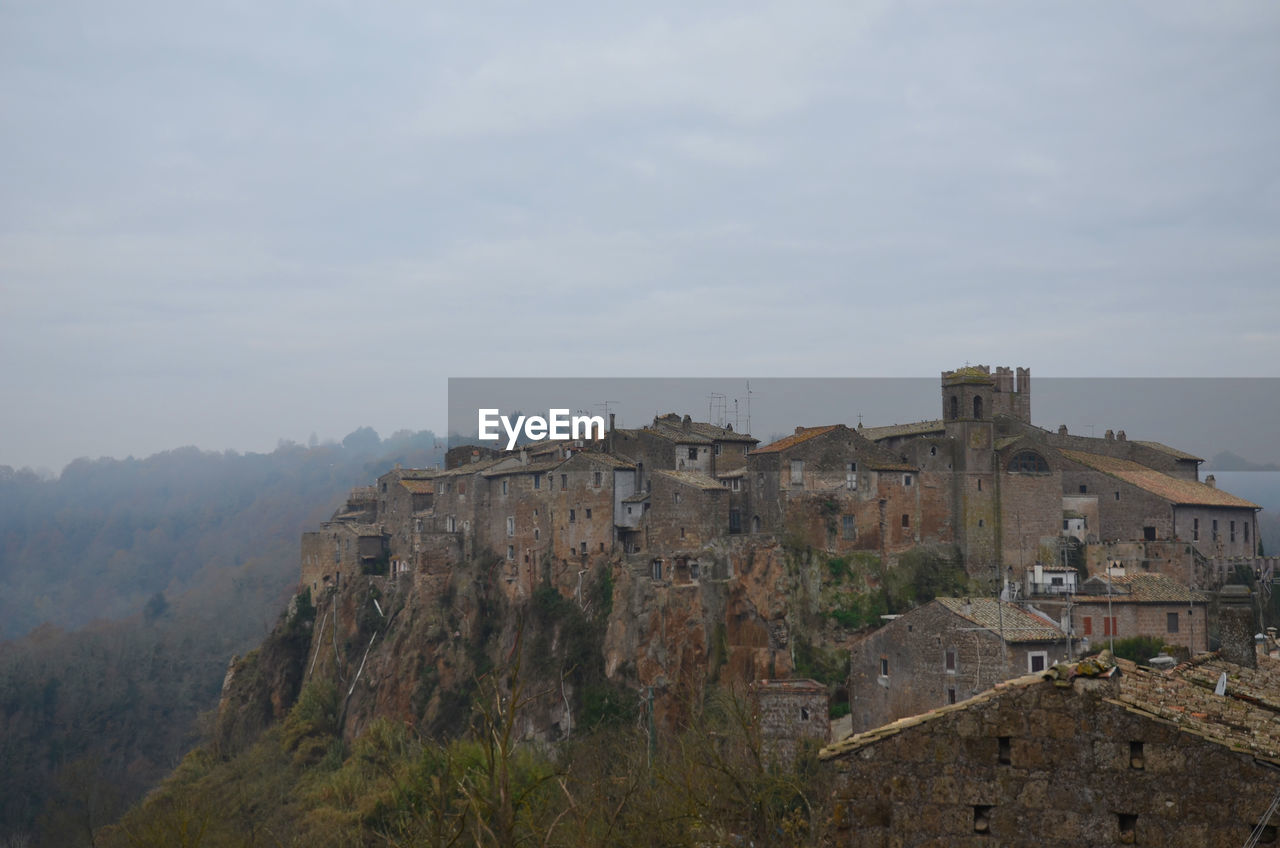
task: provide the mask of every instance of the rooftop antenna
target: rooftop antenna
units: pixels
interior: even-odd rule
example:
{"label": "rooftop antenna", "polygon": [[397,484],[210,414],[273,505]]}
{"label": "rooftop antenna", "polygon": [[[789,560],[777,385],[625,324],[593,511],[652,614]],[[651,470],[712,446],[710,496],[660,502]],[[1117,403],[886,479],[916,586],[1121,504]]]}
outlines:
{"label": "rooftop antenna", "polygon": [[620,405],[621,402],[614,400],[605,400],[592,405],[595,407],[603,407],[604,417],[607,425],[609,418],[609,408],[611,404],[616,405]]}
{"label": "rooftop antenna", "polygon": [[[708,423],[714,424],[718,426],[723,426],[726,413],[726,395],[720,393],[712,392],[707,396],[709,401],[708,412]],[[719,411],[719,418],[714,414]]]}

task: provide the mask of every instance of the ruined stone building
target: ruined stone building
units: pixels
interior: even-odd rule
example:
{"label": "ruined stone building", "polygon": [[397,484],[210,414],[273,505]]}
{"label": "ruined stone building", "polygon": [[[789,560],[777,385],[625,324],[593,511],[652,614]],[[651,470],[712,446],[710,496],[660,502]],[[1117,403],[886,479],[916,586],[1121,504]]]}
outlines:
{"label": "ruined stone building", "polygon": [[[826,748],[821,755],[834,785],[838,844],[853,846],[983,845],[1092,846],[1127,844],[1170,846],[1241,846],[1259,825],[1264,845],[1276,841],[1276,822],[1265,820],[1280,780],[1280,661],[1258,656],[1256,668],[1242,667],[1210,653],[1165,673],[1120,660],[1114,668],[1093,659],[1016,678],[972,698],[848,737]],[[1224,695],[1214,692],[1225,678]]]}
{"label": "ruined stone building", "polygon": [[762,753],[767,760],[787,765],[793,762],[801,744],[806,740],[820,747],[830,742],[829,695],[826,687],[810,679],[796,679],[776,680],[764,679],[752,682],[749,691],[755,724],[760,733]]}
{"label": "ruined stone building", "polygon": [[1052,620],[1016,605],[989,598],[940,598],[892,619],[886,625],[854,642],[850,652],[849,692],[853,730],[867,730],[904,717],[968,699],[1009,678],[1046,669],[1055,662],[1066,661],[1073,655],[1067,634]]}

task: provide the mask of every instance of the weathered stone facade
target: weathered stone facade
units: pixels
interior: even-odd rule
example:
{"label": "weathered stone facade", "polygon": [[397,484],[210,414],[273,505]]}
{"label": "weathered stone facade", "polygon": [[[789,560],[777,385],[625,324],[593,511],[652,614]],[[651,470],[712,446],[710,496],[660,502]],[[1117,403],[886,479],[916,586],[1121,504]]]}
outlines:
{"label": "weathered stone facade", "polygon": [[762,752],[767,759],[786,765],[792,763],[803,740],[810,740],[819,746],[826,745],[830,737],[829,708],[829,695],[826,687],[810,679],[764,680],[753,681],[750,690],[755,722],[760,734]]}
{"label": "weathered stone facade", "polygon": [[850,651],[849,690],[853,731],[862,731],[972,697],[1009,678],[1050,667],[1051,663],[1068,659],[1067,636],[1050,621],[1032,615],[1015,605],[984,598],[960,599],[939,599],[895,618],[881,628],[855,642]]}
{"label": "weathered stone facade", "polygon": [[[964,703],[943,708],[835,743],[822,754],[835,786],[837,844],[853,846],[993,845],[1086,846],[1125,844],[1172,846],[1242,846],[1272,801],[1280,762],[1275,691],[1259,700],[1258,677],[1223,667],[1234,680],[1223,699],[1181,673],[1160,674],[1122,662],[1118,673],[1106,678],[1070,667],[1054,681],[1039,673],[1012,681]],[[1219,674],[1217,665],[1194,671],[1197,680]],[[1240,732],[1241,724],[1260,730]]]}

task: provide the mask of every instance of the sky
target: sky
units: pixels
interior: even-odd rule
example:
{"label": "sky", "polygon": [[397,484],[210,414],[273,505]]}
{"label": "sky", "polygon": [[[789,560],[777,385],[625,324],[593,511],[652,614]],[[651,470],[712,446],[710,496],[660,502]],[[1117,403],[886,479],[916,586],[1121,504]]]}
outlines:
{"label": "sky", "polygon": [[1280,3],[1252,2],[663,3],[478,3],[52,2],[0,4],[0,464],[57,470],[77,456],[142,456],[182,445],[263,452],[282,440],[339,439],[356,428],[445,430],[447,377],[561,376],[928,377],[969,362],[1029,366],[1037,377],[1280,377]]}

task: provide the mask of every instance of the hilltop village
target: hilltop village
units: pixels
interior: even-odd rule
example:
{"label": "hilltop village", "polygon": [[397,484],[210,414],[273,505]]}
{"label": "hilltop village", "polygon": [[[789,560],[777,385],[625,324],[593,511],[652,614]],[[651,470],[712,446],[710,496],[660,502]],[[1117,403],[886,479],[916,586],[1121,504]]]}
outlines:
{"label": "hilltop village", "polygon": [[[994,836],[1006,844],[1240,845],[1251,834],[1275,840],[1269,817],[1280,753],[1280,650],[1273,631],[1260,634],[1256,600],[1244,581],[1268,592],[1278,560],[1258,554],[1257,505],[1217,488],[1194,455],[1117,431],[1090,438],[1032,424],[1030,371],[978,366],[942,372],[939,419],[885,427],[803,426],[773,443],[673,412],[635,429],[609,427],[601,440],[530,445],[505,453],[467,445],[450,450],[443,469],[393,469],[352,493],[332,519],[302,538],[300,594],[261,656],[232,665],[219,711],[217,739],[231,750],[269,715],[279,721],[306,680],[334,680],[341,697],[338,730],[349,739],[384,717],[434,734],[462,728],[481,669],[518,667],[551,697],[525,700],[512,728],[517,738],[550,742],[573,736],[636,696],[650,727],[680,727],[711,685],[748,693],[764,760],[785,764],[809,755],[828,793],[810,826],[829,828],[828,845],[955,844]],[[1137,636],[1159,647],[1136,663],[1113,656],[1109,648]],[[865,600],[887,594],[891,584],[906,592],[888,613]]]}
{"label": "hilltop village", "polygon": [[[765,446],[748,434],[669,413],[638,429],[610,428],[603,440],[539,444],[508,453],[468,446],[450,450],[445,469],[394,469],[355,491],[331,521],[302,539],[302,584],[316,590],[361,572],[410,573],[427,580],[487,552],[500,561],[495,573],[514,597],[529,593],[542,581],[568,586],[587,563],[605,557],[648,572],[652,580],[678,583],[731,576],[731,551],[783,539],[836,555],[867,551],[889,562],[919,546],[953,546],[969,576],[1011,600],[1031,595],[1057,595],[1092,575],[1163,574],[1185,586],[1215,588],[1238,566],[1270,574],[1275,561],[1257,557],[1257,505],[1216,488],[1212,475],[1200,481],[1200,458],[1157,442],[1128,439],[1123,430],[1091,438],[1032,425],[1030,370],[975,366],[942,373],[940,418],[907,425],[851,428],[843,424],[797,427],[794,434]],[[1067,551],[1085,568],[1065,567]]]}

